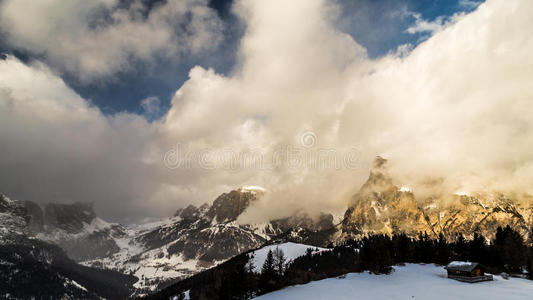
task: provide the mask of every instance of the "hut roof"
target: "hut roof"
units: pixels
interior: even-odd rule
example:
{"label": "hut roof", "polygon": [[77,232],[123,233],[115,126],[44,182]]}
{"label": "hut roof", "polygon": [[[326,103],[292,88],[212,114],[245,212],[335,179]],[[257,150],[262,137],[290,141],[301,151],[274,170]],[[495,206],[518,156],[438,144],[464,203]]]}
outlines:
{"label": "hut roof", "polygon": [[446,269],[470,272],[475,268],[481,264],[474,262],[455,261],[453,261],[449,263],[445,268]]}

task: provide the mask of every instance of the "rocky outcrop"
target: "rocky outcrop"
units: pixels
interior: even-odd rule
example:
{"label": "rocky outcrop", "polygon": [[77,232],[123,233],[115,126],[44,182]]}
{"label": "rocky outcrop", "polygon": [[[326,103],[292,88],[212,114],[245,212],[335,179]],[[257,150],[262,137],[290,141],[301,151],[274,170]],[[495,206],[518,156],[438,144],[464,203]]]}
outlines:
{"label": "rocky outcrop", "polygon": [[500,193],[480,193],[473,195],[447,195],[425,199],[416,199],[415,195],[416,191],[394,185],[393,180],[387,171],[387,161],[379,156],[375,161],[367,180],[358,193],[353,196],[351,203],[346,212],[342,224],[342,231],[345,237],[355,237],[363,235],[381,233],[405,233],[414,237],[422,231],[434,236],[443,233],[446,237],[453,238],[459,234],[470,235],[477,231],[490,238],[496,231],[497,227],[509,225],[527,235],[533,223],[533,201],[525,202],[514,200]]}
{"label": "rocky outcrop", "polygon": [[207,213],[207,217],[211,219],[215,218],[216,222],[234,221],[253,201],[257,199],[257,193],[239,189],[221,195],[215,199],[212,205]]}
{"label": "rocky outcrop", "polygon": [[11,199],[0,193],[0,244],[8,244],[18,240],[21,237],[25,237],[28,230],[27,225],[30,218],[27,213],[26,209],[21,202]]}
{"label": "rocky outcrop", "polygon": [[80,232],[85,229],[86,224],[90,224],[96,217],[92,203],[57,204],[49,203],[44,208],[45,224],[52,227],[63,230],[68,233],[75,234]]}
{"label": "rocky outcrop", "polygon": [[312,218],[304,214],[271,221],[267,224],[239,224],[235,221],[246,208],[261,196],[258,192],[240,189],[219,195],[210,207],[205,204],[198,208],[191,205],[177,211],[171,224],[160,226],[137,236],[134,240],[149,249],[155,249],[171,243],[168,249],[168,255],[180,254],[186,259],[197,259],[208,262],[223,260],[242,252],[259,246],[271,239],[288,231],[299,229],[304,229],[310,232],[319,231],[333,228],[333,216],[329,214],[323,214],[318,218]]}
{"label": "rocky outcrop", "polygon": [[358,193],[353,196],[351,203],[345,214],[342,226],[343,232],[352,235],[360,235],[374,233],[398,233],[402,232],[407,234],[414,235],[421,231],[427,230],[427,225],[422,211],[415,200],[414,195],[410,190],[399,188],[392,183],[392,179],[389,175],[387,169],[387,161],[381,157],[377,157],[368,179],[363,185]]}
{"label": "rocky outcrop", "polygon": [[187,206],[188,207],[178,209],[174,215],[176,217],[180,217],[181,219],[191,221],[200,218],[203,213],[209,209],[209,205],[206,203],[201,206],[197,207],[193,205],[192,204]]}
{"label": "rocky outcrop", "polygon": [[44,215],[43,209],[37,204],[31,201],[24,201],[24,205],[30,218],[29,222],[28,223],[28,229],[32,232],[36,233],[43,232],[45,228],[45,224]]}
{"label": "rocky outcrop", "polygon": [[126,228],[120,224],[108,223],[97,217],[92,205],[88,203],[60,204],[46,204],[43,209],[37,204],[30,201],[26,201],[21,204],[25,212],[27,212],[27,224],[26,228],[31,234],[36,236],[42,240],[53,243],[61,247],[67,254],[71,258],[77,261],[106,257],[121,250],[116,241],[126,235]]}

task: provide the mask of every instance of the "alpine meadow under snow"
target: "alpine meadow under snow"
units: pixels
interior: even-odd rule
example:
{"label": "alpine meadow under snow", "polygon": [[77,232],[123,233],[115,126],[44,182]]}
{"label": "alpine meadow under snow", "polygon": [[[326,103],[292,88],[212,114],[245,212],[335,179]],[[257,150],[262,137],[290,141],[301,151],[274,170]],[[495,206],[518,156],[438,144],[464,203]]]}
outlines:
{"label": "alpine meadow under snow", "polygon": [[370,300],[403,299],[444,300],[455,299],[462,299],[483,300],[490,299],[523,300],[530,299],[533,292],[533,282],[529,280],[516,278],[505,279],[496,275],[494,281],[473,284],[447,279],[446,272],[441,266],[429,265],[407,264],[403,266],[395,266],[392,275],[378,275],[365,273],[351,273],[339,278],[332,278],[314,282],[303,285],[293,286],[255,298],[259,300],[312,300],[329,299],[344,300],[361,299]]}

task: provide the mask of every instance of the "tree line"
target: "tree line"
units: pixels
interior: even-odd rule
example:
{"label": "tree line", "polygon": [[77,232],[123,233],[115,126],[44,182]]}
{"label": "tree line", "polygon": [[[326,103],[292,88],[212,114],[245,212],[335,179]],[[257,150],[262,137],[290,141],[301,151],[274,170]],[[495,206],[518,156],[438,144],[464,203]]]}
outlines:
{"label": "tree line", "polygon": [[258,273],[253,263],[253,251],[238,256],[216,267],[184,280],[149,298],[154,299],[165,299],[182,291],[189,290],[190,299],[232,299],[245,300],[289,286],[327,278],[341,276],[346,273],[368,271],[378,274],[389,274],[394,264],[411,263],[432,263],[444,265],[454,260],[478,262],[486,266],[487,272],[497,274],[501,272],[522,274],[525,269],[529,278],[533,280],[533,236],[525,240],[522,235],[510,227],[498,228],[493,239],[489,240],[479,233],[475,233],[472,239],[466,239],[462,234],[448,240],[441,234],[436,238],[432,238],[426,233],[421,233],[414,239],[404,234],[384,235],[373,235],[356,240],[347,240],[334,245],[329,245],[327,251],[309,248],[304,255],[288,261],[281,248],[272,247]]}
{"label": "tree line", "polygon": [[455,260],[478,262],[484,265],[489,273],[497,274],[502,272],[522,274],[525,269],[530,279],[533,279],[533,236],[525,240],[521,234],[510,227],[499,227],[491,241],[479,233],[474,233],[473,238],[469,240],[465,239],[463,235],[459,235],[451,241],[446,240],[441,233],[437,239],[430,238],[427,233],[420,233],[417,238],[410,238],[404,234],[390,236],[386,235],[376,235],[364,238],[358,241],[351,241],[355,247],[360,248],[360,260],[363,269],[379,273],[387,273],[393,264],[404,263],[433,263],[443,265]]}

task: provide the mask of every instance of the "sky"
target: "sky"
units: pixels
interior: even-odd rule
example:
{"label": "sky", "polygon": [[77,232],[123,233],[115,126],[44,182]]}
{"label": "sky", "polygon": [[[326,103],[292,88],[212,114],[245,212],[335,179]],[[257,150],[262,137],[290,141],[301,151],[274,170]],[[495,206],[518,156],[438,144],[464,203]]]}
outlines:
{"label": "sky", "polygon": [[533,96],[531,17],[533,5],[529,0],[501,1],[328,1],[324,0],[268,1],[212,1],[200,0],[136,1],[99,0],[91,1],[49,1],[4,0],[0,2],[0,118],[0,191],[12,197],[41,203],[90,201],[105,219],[127,223],[151,217],[167,216],[181,206],[212,201],[218,194],[246,185],[262,186],[268,191],[260,203],[248,210],[241,222],[279,217],[297,211],[341,211],[368,175],[368,169],[377,154],[387,158],[398,184],[410,186],[421,199],[445,192],[509,191],[521,195],[532,195],[530,183],[533,178],[532,130]]}
{"label": "sky", "polygon": [[[207,46],[201,52],[173,54],[168,57],[153,55],[148,63],[145,59],[128,60],[128,64],[132,64],[127,70],[121,67],[114,70],[112,76],[95,77],[88,81],[74,70],[69,69],[46,57],[45,51],[54,51],[53,39],[50,39],[51,45],[47,45],[46,49],[12,43],[4,36],[0,42],[0,51],[13,54],[23,60],[34,59],[44,59],[77,93],[97,107],[105,114],[114,114],[126,111],[131,113],[144,114],[151,120],[161,117],[170,108],[170,101],[177,87],[181,86],[187,79],[189,70],[196,65],[211,68],[222,74],[229,74],[235,67],[238,45],[243,35],[245,26],[232,11],[232,0],[211,0],[203,4],[213,11],[211,17],[218,19],[217,41]],[[446,19],[457,13],[472,11],[481,1],[458,1],[443,0],[427,1],[405,0],[400,1],[392,0],[358,0],[340,2],[342,18],[339,27],[345,32],[351,35],[366,48],[370,57],[374,58],[385,55],[399,46],[405,44],[417,45],[431,34],[431,28],[410,34],[406,30],[415,25],[418,19],[439,23],[441,18]],[[147,114],[141,102],[148,97],[157,97],[161,107],[156,114]],[[142,1],[146,10],[146,15],[166,1]],[[131,6],[136,1],[106,1],[119,7]],[[169,43],[181,43],[177,37],[175,41],[169,40]],[[67,26],[64,24],[48,24],[52,26]],[[100,49],[94,48],[89,51],[96,52]],[[50,9],[54,4],[47,4]],[[43,8],[34,7],[36,11]],[[24,19],[23,15],[16,18]],[[10,5],[5,1],[5,7]],[[67,53],[60,53],[61,57]]]}

